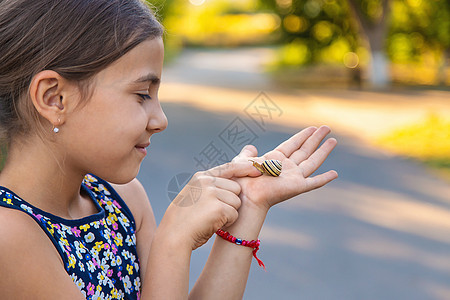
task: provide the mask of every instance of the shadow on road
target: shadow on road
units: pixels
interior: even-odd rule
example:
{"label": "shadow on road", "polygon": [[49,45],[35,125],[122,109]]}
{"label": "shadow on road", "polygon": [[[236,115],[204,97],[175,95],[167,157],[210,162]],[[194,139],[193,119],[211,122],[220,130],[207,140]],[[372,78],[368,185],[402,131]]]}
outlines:
{"label": "shadow on road", "polygon": [[[266,264],[268,273],[253,264],[244,299],[450,299],[450,217],[450,186],[415,163],[387,155],[375,149],[362,145],[361,141],[338,131],[333,134],[340,143],[322,168],[339,171],[339,179],[322,189],[299,196],[272,209],[261,233],[262,244],[260,257]],[[201,169],[196,159],[212,143],[223,153],[230,156],[234,153],[221,139],[221,133],[233,123],[237,117],[254,132],[253,143],[262,153],[271,149],[302,128],[269,124],[263,131],[251,120],[241,115],[221,112],[216,113],[180,103],[164,103],[163,107],[169,119],[169,126],[166,131],[153,137],[149,157],[145,160],[138,177],[148,192],[158,223],[170,202],[167,192],[169,181],[176,175]],[[211,247],[211,242],[194,252],[191,267],[191,286],[200,272]]]}

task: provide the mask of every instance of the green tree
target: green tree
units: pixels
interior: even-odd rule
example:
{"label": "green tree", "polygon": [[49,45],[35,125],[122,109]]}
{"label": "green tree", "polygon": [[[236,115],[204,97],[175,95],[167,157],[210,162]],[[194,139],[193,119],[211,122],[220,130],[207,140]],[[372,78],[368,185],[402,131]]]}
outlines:
{"label": "green tree", "polygon": [[339,45],[343,51],[356,51],[359,44],[358,38],[345,0],[333,0],[329,1],[311,0],[261,0],[263,9],[268,9],[278,14],[281,20],[281,28],[284,34],[284,41],[289,43],[296,42],[305,44],[308,48],[310,52],[308,59],[305,63],[312,63],[326,61],[329,56],[330,52],[325,50],[332,48],[335,45]]}
{"label": "green tree", "polygon": [[387,81],[386,60],[383,53],[386,28],[386,21],[388,0],[261,0],[263,7],[274,10],[282,20],[282,28],[287,42],[300,41],[309,47],[310,55],[308,62],[312,63],[330,60],[343,61],[345,54],[350,52],[358,53],[362,44],[371,50],[372,56],[376,62],[376,68],[368,68],[375,71],[369,78],[374,85],[384,85]]}
{"label": "green tree", "polygon": [[447,0],[409,0],[405,1],[393,0],[392,5],[393,12],[390,24],[387,46],[388,55],[393,62],[403,63],[412,61],[427,64],[430,56],[435,58],[431,60],[437,61],[439,69],[438,79],[440,84],[445,84],[445,71],[447,67],[447,62],[450,55],[450,2]]}
{"label": "green tree", "polygon": [[388,26],[387,22],[389,14],[392,10],[389,10],[390,0],[348,0],[350,10],[358,25],[360,33],[367,43],[371,54],[369,70],[370,74],[369,78],[373,86],[382,87],[387,86],[389,82],[388,71],[388,63],[385,52],[385,43],[387,36],[387,30]]}
{"label": "green tree", "polygon": [[[370,55],[368,67],[370,82],[375,86],[384,86],[389,84],[388,67],[388,61],[387,57],[395,62],[419,60],[428,51],[441,56],[441,73],[444,73],[446,58],[449,52],[450,36],[450,14],[449,10],[450,2],[446,0],[301,0],[260,0],[262,7],[276,12],[281,18],[285,41],[289,43],[295,42],[306,46],[305,48],[297,47],[304,54],[301,60],[299,56],[296,62],[307,63],[322,62],[343,56],[345,51],[350,51],[361,54],[361,47],[367,49]],[[338,44],[341,51],[326,51],[331,49],[339,50]]]}

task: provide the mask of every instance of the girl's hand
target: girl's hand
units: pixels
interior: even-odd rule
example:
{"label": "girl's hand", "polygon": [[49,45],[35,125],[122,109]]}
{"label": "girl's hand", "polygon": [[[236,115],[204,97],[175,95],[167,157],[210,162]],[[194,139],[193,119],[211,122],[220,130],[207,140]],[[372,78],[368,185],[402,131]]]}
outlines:
{"label": "girl's hand", "polygon": [[278,160],[282,162],[282,171],[280,177],[273,177],[265,174],[256,178],[235,178],[241,187],[241,193],[240,197],[244,204],[248,204],[253,205],[266,211],[274,205],[295,196],[323,186],[338,177],[337,171],[330,171],[311,177],[310,177],[321,165],[336,145],[337,141],[333,138],[327,139],[319,149],[318,146],[326,136],[331,132],[327,126],[323,126],[318,129],[314,127],[310,127],[303,130],[281,144],[273,150],[260,157],[256,157],[258,152],[254,146],[245,146],[239,155],[233,159],[233,162],[247,163],[252,164],[249,160],[251,159],[261,163],[265,160],[272,159]]}
{"label": "girl's hand", "polygon": [[241,192],[241,186],[235,181],[231,179],[246,176],[259,176],[260,172],[255,169],[252,165],[245,162],[233,162],[213,168],[207,171],[197,172],[170,205],[165,214],[158,229],[164,235],[171,235],[177,242],[182,243],[193,250],[203,245],[220,228],[228,226],[235,222],[238,217],[238,210],[241,205],[241,201],[239,195]]}

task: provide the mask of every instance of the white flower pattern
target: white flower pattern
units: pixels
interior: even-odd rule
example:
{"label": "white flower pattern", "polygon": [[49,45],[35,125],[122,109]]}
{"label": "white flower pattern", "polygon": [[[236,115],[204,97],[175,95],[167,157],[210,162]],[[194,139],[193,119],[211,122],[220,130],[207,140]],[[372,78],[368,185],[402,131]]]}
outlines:
{"label": "white flower pattern", "polygon": [[65,264],[66,270],[74,283],[87,299],[139,299],[141,283],[139,271],[139,262],[136,247],[135,225],[133,217],[122,199],[116,198],[116,194],[108,183],[88,173],[83,181],[83,186],[97,202],[100,212],[94,215],[78,220],[66,220],[58,218],[31,205],[6,188],[0,187],[0,205],[20,210],[28,214],[45,229],[45,231],[59,252]]}

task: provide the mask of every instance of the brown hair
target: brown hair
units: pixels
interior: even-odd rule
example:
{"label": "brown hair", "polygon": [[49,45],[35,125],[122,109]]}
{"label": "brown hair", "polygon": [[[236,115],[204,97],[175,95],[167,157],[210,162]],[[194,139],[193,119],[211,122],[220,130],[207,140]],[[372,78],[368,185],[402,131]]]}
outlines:
{"label": "brown hair", "polygon": [[64,78],[79,83],[82,94],[86,97],[90,79],[143,41],[163,35],[163,29],[148,6],[138,0],[0,0],[0,140],[8,144],[16,133],[26,134],[36,127],[36,121],[40,119],[28,96],[28,89],[34,75],[44,70],[54,70]]}

